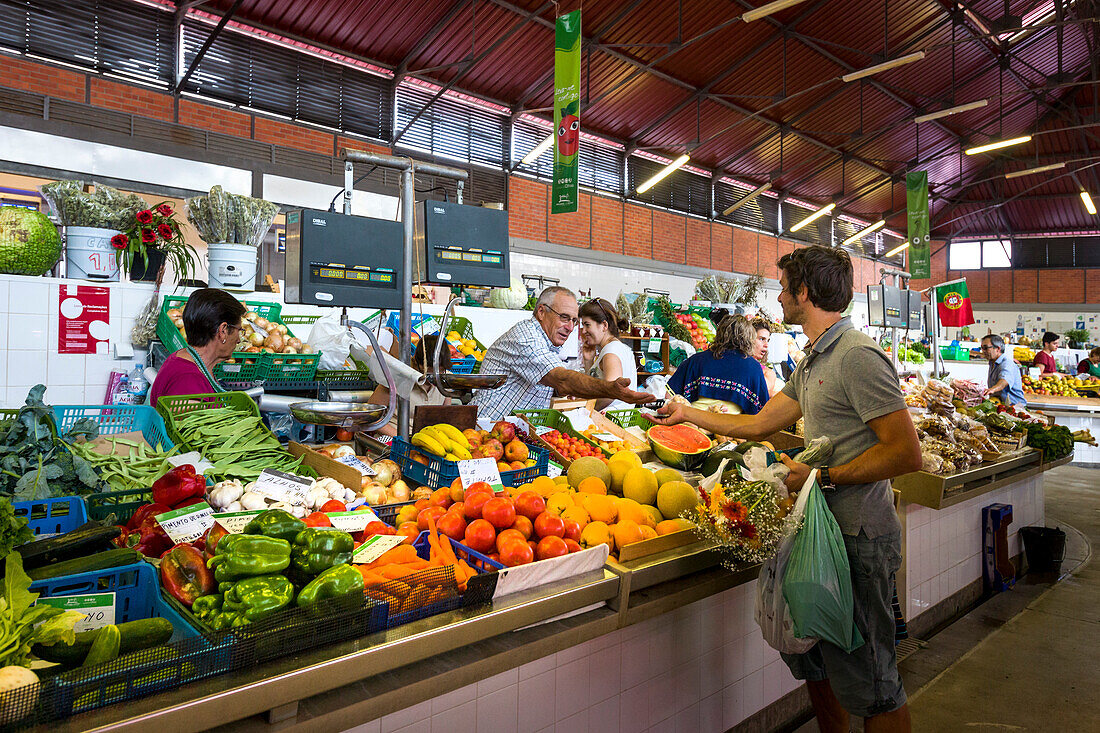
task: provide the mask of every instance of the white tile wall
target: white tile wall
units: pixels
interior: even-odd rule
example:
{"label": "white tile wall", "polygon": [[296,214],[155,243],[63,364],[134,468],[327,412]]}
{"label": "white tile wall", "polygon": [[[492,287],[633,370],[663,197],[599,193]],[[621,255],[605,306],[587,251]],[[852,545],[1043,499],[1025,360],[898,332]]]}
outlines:
{"label": "white tile wall", "polygon": [[1010,504],[1013,509],[1013,519],[1008,527],[1010,555],[1014,556],[1023,550],[1017,533],[1021,526],[1042,525],[1044,518],[1043,474],[1041,474],[945,509],[935,510],[915,504],[903,504],[905,535],[905,617],[910,620],[982,577],[982,508],[994,503]]}
{"label": "white tile wall", "polygon": [[570,733],[715,732],[725,731],[799,686],[777,655],[763,643],[759,630],[751,620],[756,583],[738,587],[657,618],[612,633],[384,717],[363,729],[388,733],[429,720],[432,732],[461,730],[488,733],[563,731]]}

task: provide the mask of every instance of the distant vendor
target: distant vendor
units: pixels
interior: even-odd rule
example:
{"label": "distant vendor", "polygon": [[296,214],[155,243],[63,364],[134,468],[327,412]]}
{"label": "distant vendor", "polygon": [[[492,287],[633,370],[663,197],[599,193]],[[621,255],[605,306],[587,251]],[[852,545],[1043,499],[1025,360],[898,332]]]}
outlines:
{"label": "distant vendor", "polygon": [[988,387],[983,394],[999,398],[1006,405],[1027,405],[1022,388],[1022,376],[1019,367],[1010,355],[1004,353],[1005,342],[1000,335],[986,335],[981,342],[981,352],[989,362]]}
{"label": "distant vendor", "polygon": [[473,401],[479,406],[479,418],[499,420],[516,410],[549,408],[552,397],[556,395],[598,399],[608,398],[634,404],[640,404],[654,400],[652,395],[630,389],[627,377],[607,382],[564,367],[559,351],[579,322],[579,308],[575,294],[566,288],[554,286],[545,289],[538,298],[533,316],[518,323],[502,335],[486,352],[480,373],[506,375],[506,382],[500,388],[476,390]]}
{"label": "distant vendor", "polygon": [[1058,334],[1051,332],[1045,332],[1042,338],[1042,346],[1040,351],[1036,355],[1034,359],[1034,366],[1039,367],[1042,375],[1058,373],[1056,363],[1053,357],[1053,352],[1060,347],[1060,338]]}
{"label": "distant vendor", "polygon": [[1100,346],[1091,350],[1087,358],[1082,360],[1077,366],[1076,372],[1078,377],[1087,376],[1092,380],[1100,380]]}

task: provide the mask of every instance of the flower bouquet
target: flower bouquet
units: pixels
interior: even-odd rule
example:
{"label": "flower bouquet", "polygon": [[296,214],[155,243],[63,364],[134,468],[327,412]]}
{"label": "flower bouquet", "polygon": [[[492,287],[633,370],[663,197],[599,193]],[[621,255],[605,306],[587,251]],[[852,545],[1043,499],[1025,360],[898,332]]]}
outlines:
{"label": "flower bouquet", "polygon": [[169,202],[165,201],[150,208],[142,208],[134,213],[119,227],[120,233],[111,238],[111,245],[115,250],[120,267],[129,272],[138,258],[148,267],[150,249],[159,250],[172,265],[179,281],[193,276],[197,251],[184,239],[180,224],[175,218],[175,212]]}

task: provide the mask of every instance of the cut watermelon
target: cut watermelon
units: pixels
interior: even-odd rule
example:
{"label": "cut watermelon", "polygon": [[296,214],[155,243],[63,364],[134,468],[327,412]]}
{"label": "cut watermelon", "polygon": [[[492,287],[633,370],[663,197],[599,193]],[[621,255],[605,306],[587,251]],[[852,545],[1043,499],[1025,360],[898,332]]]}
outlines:
{"label": "cut watermelon", "polygon": [[670,426],[657,425],[646,431],[650,445],[658,459],[667,465],[680,470],[691,470],[702,464],[712,448],[711,440],[698,429],[684,424]]}

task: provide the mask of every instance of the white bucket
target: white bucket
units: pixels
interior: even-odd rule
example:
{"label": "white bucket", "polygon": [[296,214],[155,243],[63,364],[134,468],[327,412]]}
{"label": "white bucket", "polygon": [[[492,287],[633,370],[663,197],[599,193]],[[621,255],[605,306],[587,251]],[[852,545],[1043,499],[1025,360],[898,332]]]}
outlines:
{"label": "white bucket", "polygon": [[257,268],[257,247],[250,245],[223,243],[208,244],[207,257],[209,287],[240,291],[254,291]]}
{"label": "white bucket", "polygon": [[119,277],[119,268],[115,250],[110,243],[111,238],[120,232],[105,228],[68,226],[65,233],[66,251],[66,277],[72,279],[82,279],[104,281],[117,281]]}

